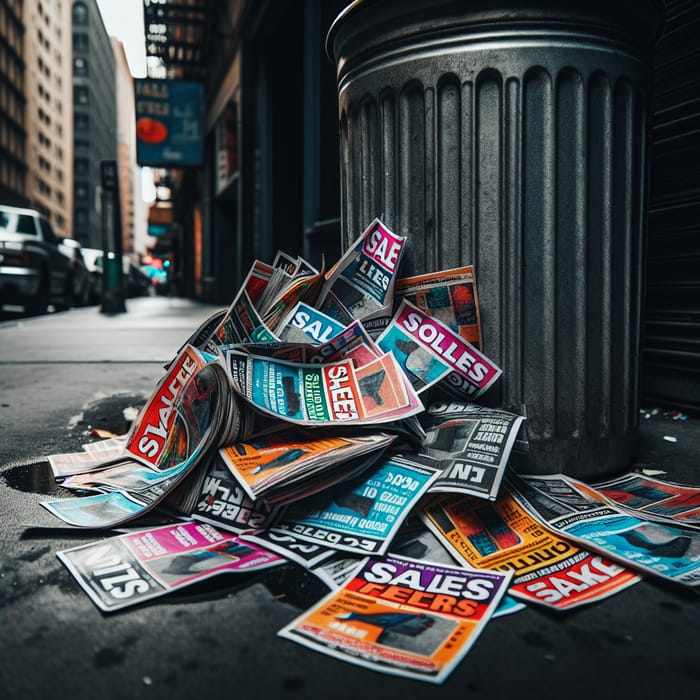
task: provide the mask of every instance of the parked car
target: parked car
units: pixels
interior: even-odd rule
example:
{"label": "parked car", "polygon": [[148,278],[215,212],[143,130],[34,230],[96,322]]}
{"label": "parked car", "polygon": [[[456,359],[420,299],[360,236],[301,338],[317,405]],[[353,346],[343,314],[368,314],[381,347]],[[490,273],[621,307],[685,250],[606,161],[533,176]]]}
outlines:
{"label": "parked car", "polygon": [[91,277],[92,282],[91,289],[92,294],[91,303],[100,303],[102,298],[103,279],[103,259],[104,251],[101,249],[82,247],[83,258],[87,269]]}
{"label": "parked car", "polygon": [[70,259],[72,268],[72,305],[77,306],[85,306],[91,303],[94,296],[92,290],[93,281],[85,263],[80,243],[72,238],[65,238],[59,241],[59,250]]}
{"label": "parked car", "polygon": [[15,304],[22,305],[27,313],[34,315],[45,313],[50,303],[58,309],[64,309],[70,306],[73,294],[71,261],[59,250],[59,242],[48,220],[37,210],[0,205],[0,305]]}
{"label": "parked car", "polygon": [[123,273],[122,284],[124,291],[124,296],[128,298],[150,295],[156,293],[152,286],[150,278],[137,266],[131,258],[123,256]]}

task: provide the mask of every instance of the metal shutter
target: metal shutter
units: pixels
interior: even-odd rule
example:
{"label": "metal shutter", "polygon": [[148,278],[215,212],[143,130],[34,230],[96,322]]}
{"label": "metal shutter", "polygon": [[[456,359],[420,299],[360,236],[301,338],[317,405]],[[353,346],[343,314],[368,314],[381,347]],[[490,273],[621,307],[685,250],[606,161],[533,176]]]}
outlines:
{"label": "metal shutter", "polygon": [[645,407],[662,406],[673,407],[692,413],[700,412],[700,4],[695,0],[666,0],[667,24],[657,47],[654,72],[654,100],[652,126],[646,314],[643,345],[642,400]]}

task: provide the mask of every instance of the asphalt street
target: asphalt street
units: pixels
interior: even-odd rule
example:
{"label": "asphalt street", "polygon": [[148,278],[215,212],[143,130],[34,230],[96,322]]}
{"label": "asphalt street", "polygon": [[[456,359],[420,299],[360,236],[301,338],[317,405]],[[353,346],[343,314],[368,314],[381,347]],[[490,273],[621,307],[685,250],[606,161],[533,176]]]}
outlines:
{"label": "asphalt street", "polygon": [[[560,615],[532,608],[491,621],[468,654],[441,686],[382,674],[336,660],[277,636],[277,631],[328,591],[319,581],[292,564],[247,578],[221,577],[146,604],[110,614],[100,612],[55,555],[57,551],[103,538],[104,532],[67,529],[39,504],[53,495],[68,495],[53,482],[46,455],[79,450],[96,427],[124,433],[183,341],[217,308],[167,296],[127,299],[127,313],[108,315],[95,306],[30,319],[8,318],[0,322],[0,697],[4,700],[69,699],[302,698],[344,700],[404,697],[416,700],[439,698],[552,698],[697,698],[700,689],[698,596],[684,588],[650,577],[609,599]],[[700,421],[662,410],[642,418],[636,466],[663,470],[671,481],[699,483]]]}

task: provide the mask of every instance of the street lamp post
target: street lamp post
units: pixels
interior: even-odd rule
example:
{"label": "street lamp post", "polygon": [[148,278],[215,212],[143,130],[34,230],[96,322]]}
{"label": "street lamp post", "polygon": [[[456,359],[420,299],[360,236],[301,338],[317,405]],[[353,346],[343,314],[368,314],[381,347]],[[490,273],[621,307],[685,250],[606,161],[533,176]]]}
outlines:
{"label": "street lamp post", "polygon": [[119,192],[117,163],[113,160],[104,160],[100,162],[102,193],[101,199],[102,209],[103,246],[104,251],[103,262],[103,283],[101,312],[113,314],[126,312],[123,295],[122,274],[122,262],[123,254],[120,199]]}

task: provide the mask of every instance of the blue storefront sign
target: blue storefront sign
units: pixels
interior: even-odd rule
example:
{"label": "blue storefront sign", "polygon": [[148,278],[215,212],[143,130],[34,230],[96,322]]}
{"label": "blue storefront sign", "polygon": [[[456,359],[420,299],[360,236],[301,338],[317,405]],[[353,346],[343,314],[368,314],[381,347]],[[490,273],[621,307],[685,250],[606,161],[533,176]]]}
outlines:
{"label": "blue storefront sign", "polygon": [[202,84],[198,83],[161,79],[134,79],[137,154],[137,163],[142,166],[161,167],[175,167],[198,166],[202,164],[203,154],[203,129],[204,113]]}
{"label": "blue storefront sign", "polygon": [[164,225],[152,224],[148,223],[147,232],[149,236],[159,237],[164,235],[170,232],[170,225]]}

